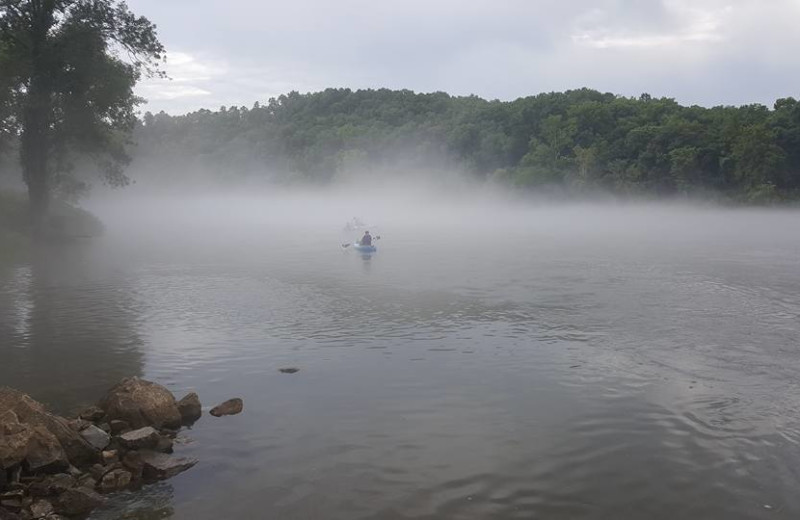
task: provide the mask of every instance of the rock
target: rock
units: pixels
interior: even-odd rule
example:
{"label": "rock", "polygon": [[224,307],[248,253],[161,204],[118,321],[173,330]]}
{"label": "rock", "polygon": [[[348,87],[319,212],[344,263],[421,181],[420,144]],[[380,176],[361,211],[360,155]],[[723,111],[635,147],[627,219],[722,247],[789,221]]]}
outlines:
{"label": "rock", "polygon": [[131,430],[130,424],[125,421],[121,420],[113,420],[109,422],[110,430],[111,435],[118,435],[127,432]]}
{"label": "rock", "polygon": [[100,464],[95,464],[90,467],[88,471],[89,475],[93,477],[96,480],[100,480],[107,470],[107,468]]}
{"label": "rock", "polygon": [[106,448],[110,442],[111,439],[108,433],[107,433],[98,427],[92,424],[80,432],[80,435],[91,445],[98,450],[102,450]]}
{"label": "rock", "polygon": [[97,422],[105,417],[105,412],[100,408],[96,406],[92,406],[79,414],[79,418],[88,421],[93,422]]}
{"label": "rock", "polygon": [[67,423],[72,430],[76,432],[80,432],[92,424],[88,421],[79,418],[77,419],[69,420]]}
{"label": "rock", "polygon": [[142,477],[143,469],[143,463],[141,454],[137,451],[130,451],[123,456],[122,465],[126,468],[132,473],[134,480],[140,479]]}
{"label": "rock", "polygon": [[73,516],[86,515],[104,502],[103,497],[91,489],[83,487],[78,487],[67,490],[58,497],[54,504],[54,508],[57,513],[69,516]]}
{"label": "rock", "polygon": [[53,505],[49,501],[42,499],[38,500],[34,501],[30,508],[31,515],[35,518],[43,518],[55,513]]}
{"label": "rock", "polygon": [[64,419],[51,414],[45,410],[44,406],[27,395],[7,387],[0,387],[0,417],[4,416],[5,412],[10,411],[14,412],[20,424],[28,425],[34,428],[40,425],[56,437],[70,462],[79,466],[92,463],[97,459],[97,451],[90,445],[76,432],[70,428],[68,422]]}
{"label": "rock", "polygon": [[160,436],[158,432],[152,427],[148,426],[132,431],[123,434],[118,437],[120,444],[124,447],[131,450],[136,450],[146,448],[153,448],[158,444]]}
{"label": "rock", "polygon": [[108,450],[102,452],[101,456],[103,464],[107,465],[119,462],[118,450]]}
{"label": "rock", "polygon": [[202,408],[197,393],[191,392],[181,399],[177,404],[182,420],[182,424],[189,425],[197,421],[202,415]]}
{"label": "rock", "polygon": [[14,467],[7,471],[8,479],[7,487],[10,488],[14,486],[19,484],[21,480],[22,469],[21,465],[17,465],[19,466]]}
{"label": "rock", "polygon": [[44,482],[46,483],[48,492],[57,494],[77,486],[77,482],[75,478],[65,473],[58,474],[47,477]]}
{"label": "rock", "polygon": [[40,476],[39,479],[31,483],[28,487],[28,493],[34,497],[44,497],[61,493],[79,485],[78,479],[70,475],[62,473],[63,474],[49,475],[44,477]]}
{"label": "rock", "polygon": [[148,480],[160,480],[170,478],[194,466],[198,461],[195,459],[172,457],[166,454],[150,451],[142,451],[140,454],[143,467],[143,477]]}
{"label": "rock", "polygon": [[12,498],[5,499],[0,499],[0,507],[1,507],[13,512],[19,512],[22,508],[22,503],[20,499]]}
{"label": "rock", "polygon": [[243,409],[243,403],[242,399],[238,398],[233,398],[222,403],[214,407],[210,412],[211,415],[217,417],[228,415],[234,415],[240,413]]}
{"label": "rock", "polygon": [[108,423],[100,423],[96,425],[98,426],[97,427],[106,433],[109,433],[109,435],[111,431],[110,424]]}
{"label": "rock", "polygon": [[33,432],[29,426],[20,424],[17,416],[12,410],[7,410],[0,415],[0,471],[5,475],[5,470],[22,462],[27,454],[27,447]]}
{"label": "rock", "polygon": [[179,432],[179,430],[167,429],[161,429],[159,432],[161,436],[167,437],[172,439],[176,438]]}
{"label": "rock", "polygon": [[295,367],[287,367],[285,368],[281,368],[280,367],[279,372],[287,374],[293,374],[299,372],[300,369]]}
{"label": "rock", "polygon": [[94,489],[97,484],[97,480],[87,473],[86,475],[81,476],[78,480],[78,487],[85,487],[90,489]]}
{"label": "rock", "polygon": [[161,385],[134,377],[125,379],[113,387],[99,403],[99,407],[105,411],[109,420],[123,420],[127,422],[134,428],[141,428],[146,426],[163,427],[179,427],[181,423],[181,416],[174,397],[170,391]]}
{"label": "rock", "polygon": [[1,507],[0,508],[0,520],[21,520],[21,517],[18,515]]}
{"label": "rock", "polygon": [[106,493],[123,489],[127,487],[132,482],[132,474],[128,471],[124,469],[114,469],[104,475],[102,479],[97,486],[101,492]]}
{"label": "rock", "polygon": [[153,449],[158,452],[165,453],[169,453],[169,454],[173,453],[173,440],[168,437],[163,436],[159,438],[157,445]]}
{"label": "rock", "polygon": [[70,466],[69,461],[65,452],[55,435],[42,426],[38,425],[33,428],[33,433],[29,440],[25,460],[25,464],[29,472],[49,472],[65,470]]}

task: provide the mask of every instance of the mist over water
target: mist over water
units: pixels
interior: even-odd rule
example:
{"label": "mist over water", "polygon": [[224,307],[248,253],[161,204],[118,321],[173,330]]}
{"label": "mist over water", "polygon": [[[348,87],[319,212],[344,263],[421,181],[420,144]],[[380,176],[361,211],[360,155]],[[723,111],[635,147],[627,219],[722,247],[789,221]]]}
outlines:
{"label": "mist over water", "polygon": [[[45,256],[6,275],[0,295],[0,341],[30,373],[48,360],[58,385],[20,377],[4,362],[0,375],[59,409],[73,409],[98,397],[98,387],[119,376],[119,363],[182,394],[195,389],[207,406],[238,395],[245,400],[244,414],[223,419],[203,417],[177,449],[202,460],[196,468],[166,483],[119,496],[92,518],[152,518],[328,518],[332,519],[507,518],[795,518],[800,510],[795,491],[800,486],[798,357],[800,306],[800,213],[794,211],[716,208],[674,204],[542,203],[463,183],[456,187],[356,181],[333,188],[289,188],[164,194],[139,188],[98,196],[86,205],[106,223],[108,235],[93,243],[69,245],[70,255]],[[360,235],[342,229],[355,216],[365,221],[379,238],[375,255],[363,255],[346,246]],[[85,373],[56,368],[78,347]],[[279,374],[284,366],[300,367],[296,375]],[[106,375],[86,385],[87,373]]]}

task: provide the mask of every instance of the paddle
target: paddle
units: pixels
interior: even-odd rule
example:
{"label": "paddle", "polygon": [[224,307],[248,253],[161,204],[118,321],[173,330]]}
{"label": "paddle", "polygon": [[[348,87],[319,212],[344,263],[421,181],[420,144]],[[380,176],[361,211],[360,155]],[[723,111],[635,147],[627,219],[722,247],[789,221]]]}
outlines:
{"label": "paddle", "polygon": [[[352,245],[354,244],[350,243],[344,243],[340,245],[342,246],[341,247],[346,249],[346,248],[351,246]],[[380,240],[381,238],[382,237],[378,235],[378,236],[373,237],[373,240]]]}

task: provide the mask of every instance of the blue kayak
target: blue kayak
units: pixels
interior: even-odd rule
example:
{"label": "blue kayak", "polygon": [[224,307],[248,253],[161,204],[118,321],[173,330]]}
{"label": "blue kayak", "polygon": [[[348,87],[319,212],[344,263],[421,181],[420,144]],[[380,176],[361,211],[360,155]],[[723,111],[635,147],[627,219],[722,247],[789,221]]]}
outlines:
{"label": "blue kayak", "polygon": [[364,253],[373,253],[377,251],[377,248],[373,245],[366,245],[354,244],[354,249],[359,252]]}

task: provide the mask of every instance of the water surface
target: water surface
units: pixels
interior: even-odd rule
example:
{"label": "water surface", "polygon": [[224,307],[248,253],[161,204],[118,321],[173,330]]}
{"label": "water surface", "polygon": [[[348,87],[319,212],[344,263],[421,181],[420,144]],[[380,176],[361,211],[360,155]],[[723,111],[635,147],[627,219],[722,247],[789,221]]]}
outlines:
{"label": "water surface", "polygon": [[[206,409],[229,397],[243,397],[246,411],[239,416],[217,419],[207,415],[183,435],[177,452],[202,460],[192,471],[135,493],[121,493],[91,518],[474,519],[796,518],[800,513],[800,388],[797,377],[800,369],[800,213],[781,211],[592,206],[546,207],[472,203],[457,205],[369,201],[359,205],[359,213],[380,224],[377,254],[365,258],[341,248],[341,228],[354,212],[351,204],[319,196],[273,199],[223,197],[149,203],[148,211],[120,203],[96,206],[110,229],[104,240],[41,249],[31,263],[4,271],[0,293],[0,382],[24,389],[65,414],[91,402],[123,375],[141,375],[166,385],[178,395],[197,390]],[[296,375],[278,373],[286,365],[301,368]]]}

